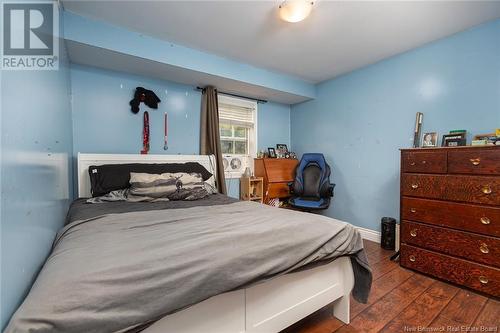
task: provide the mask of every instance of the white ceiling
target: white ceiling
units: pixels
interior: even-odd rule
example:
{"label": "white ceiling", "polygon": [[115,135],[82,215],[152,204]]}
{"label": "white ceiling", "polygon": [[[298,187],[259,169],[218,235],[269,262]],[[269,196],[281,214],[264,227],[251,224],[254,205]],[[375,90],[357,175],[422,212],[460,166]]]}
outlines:
{"label": "white ceiling", "polygon": [[64,8],[75,13],[104,21],[165,40],[275,71],[293,75],[312,82],[320,82],[400,53],[493,19],[500,17],[500,1],[316,1],[311,16],[302,22],[293,24],[278,20],[277,9],[280,1],[87,1],[62,0]]}

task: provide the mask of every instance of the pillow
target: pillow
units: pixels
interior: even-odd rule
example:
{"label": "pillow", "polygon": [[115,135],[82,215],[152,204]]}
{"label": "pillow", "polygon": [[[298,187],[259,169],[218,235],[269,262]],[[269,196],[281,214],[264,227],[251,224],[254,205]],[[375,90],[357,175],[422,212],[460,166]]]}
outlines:
{"label": "pillow", "polygon": [[153,198],[151,199],[167,198],[170,200],[197,200],[205,197],[211,193],[210,189],[207,186],[200,173],[164,173],[160,174],[138,173],[130,173],[130,189],[128,195],[130,200],[136,200],[142,198]]}
{"label": "pillow", "polygon": [[207,169],[197,162],[188,162],[186,163],[145,164],[133,163],[135,164],[112,164],[96,166],[90,166],[88,170],[91,184],[91,193],[93,197],[101,196],[115,190],[125,189],[129,187],[130,172],[156,174],[181,172],[192,173],[199,173],[205,181],[211,178],[212,174]]}

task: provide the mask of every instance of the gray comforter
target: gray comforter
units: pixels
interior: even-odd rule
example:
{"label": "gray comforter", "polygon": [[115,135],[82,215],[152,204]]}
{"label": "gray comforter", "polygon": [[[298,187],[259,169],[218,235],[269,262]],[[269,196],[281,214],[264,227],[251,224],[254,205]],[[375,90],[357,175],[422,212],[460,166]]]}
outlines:
{"label": "gray comforter", "polygon": [[120,332],[137,331],[162,317],[218,294],[248,286],[296,270],[328,262],[340,256],[351,255],[355,276],[354,298],[366,302],[371,283],[371,276],[359,233],[350,224],[317,215],[276,208],[250,202],[235,202],[229,201],[211,205],[172,209],[154,209],[146,204],[138,205],[129,212],[125,206],[110,213],[97,213],[101,204],[86,205],[87,212],[70,214],[70,222],[58,233],[51,253],[26,299],[11,320],[5,332]]}

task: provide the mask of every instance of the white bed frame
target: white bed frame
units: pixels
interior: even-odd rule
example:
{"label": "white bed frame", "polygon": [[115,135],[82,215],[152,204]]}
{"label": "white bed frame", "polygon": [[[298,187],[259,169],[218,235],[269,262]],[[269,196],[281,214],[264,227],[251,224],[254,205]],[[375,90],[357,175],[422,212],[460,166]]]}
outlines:
{"label": "white bed frame", "polygon": [[[198,333],[203,332],[226,333],[265,333],[278,332],[330,303],[333,303],[333,315],[348,325],[350,314],[349,309],[350,295],[354,282],[352,267],[349,258],[342,257],[329,264],[299,272],[287,274],[247,288],[221,294],[170,315],[164,317],[146,329],[144,333]],[[215,175],[215,156],[189,155],[148,155],[84,154],[78,153],[78,193],[80,197],[90,196],[90,182],[88,172],[88,166],[95,165],[130,163],[156,163],[199,162]]]}
{"label": "white bed frame", "polygon": [[[216,164],[214,155],[152,155],[130,154],[88,154],[78,153],[77,171],[78,175],[78,197],[91,197],[90,184],[90,179],[88,169],[91,166],[95,166],[107,164],[143,163],[175,163],[196,162],[204,166],[207,170],[213,174],[216,174]],[[208,181],[215,186],[215,177],[211,177]]]}

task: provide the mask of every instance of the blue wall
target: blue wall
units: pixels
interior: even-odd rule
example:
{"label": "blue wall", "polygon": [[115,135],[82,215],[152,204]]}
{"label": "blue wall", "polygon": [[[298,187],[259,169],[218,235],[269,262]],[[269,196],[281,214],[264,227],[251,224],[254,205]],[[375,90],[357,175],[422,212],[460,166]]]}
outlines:
{"label": "blue wall", "polygon": [[[71,74],[74,144],[75,157],[78,152],[87,153],[139,153],[142,149],[142,143],[143,111],[148,110],[150,119],[150,154],[199,154],[200,110],[201,93],[190,86],[117,72],[71,64]],[[132,114],[129,103],[137,86],[141,86],[154,91],[162,101],[156,111],[141,103],[139,114]],[[165,152],[163,148],[163,116],[168,111],[169,125],[169,149]]]}
{"label": "blue wall", "polygon": [[[87,153],[139,153],[142,148],[142,110],[148,110],[150,116],[151,154],[199,154],[199,145],[201,94],[191,86],[96,68],[71,64],[71,77],[74,144],[73,148],[75,157],[78,152]],[[278,143],[290,143],[290,106],[270,102],[258,105],[258,148],[265,149]],[[130,110],[129,102],[137,85],[154,91],[162,101],[157,110],[152,110],[141,104],[141,114],[133,114]],[[168,112],[169,122],[169,149],[165,152],[163,148],[163,120],[164,112]],[[239,182],[234,178],[227,183],[231,196],[239,197]]]}
{"label": "blue wall", "polygon": [[399,217],[399,148],[411,147],[416,112],[424,112],[423,132],[437,131],[441,135],[453,129],[466,129],[471,133],[490,132],[500,124],[500,19],[436,42],[318,85],[316,100],[292,106],[291,117],[292,145],[297,152],[323,152],[333,169],[333,181],[337,184],[334,201],[326,215],[350,222],[358,226],[379,230],[380,217],[385,216]]}
{"label": "blue wall", "polygon": [[263,104],[258,104],[258,143],[257,141],[258,151],[263,150],[267,152],[267,147],[276,147],[276,144],[283,143],[288,145],[289,150],[291,149],[290,144],[290,106],[271,102]]}
{"label": "blue wall", "polygon": [[68,62],[64,46],[61,42],[60,51],[60,67],[58,71],[3,71],[1,93],[1,194],[1,315],[0,330],[4,327],[13,312],[23,300],[48,253],[57,230],[62,227],[72,193],[71,177],[72,133],[70,103],[70,84]]}

